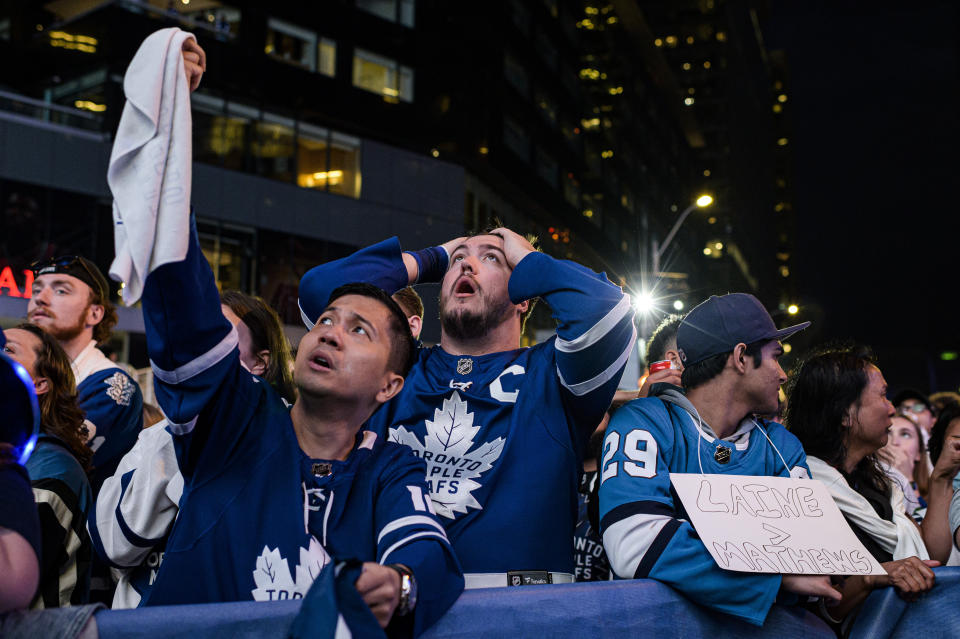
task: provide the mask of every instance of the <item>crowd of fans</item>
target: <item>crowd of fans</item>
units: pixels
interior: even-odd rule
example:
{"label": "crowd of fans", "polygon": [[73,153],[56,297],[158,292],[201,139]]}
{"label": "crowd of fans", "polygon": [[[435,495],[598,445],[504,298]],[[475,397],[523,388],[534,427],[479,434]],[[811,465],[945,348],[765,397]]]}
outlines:
{"label": "crowd of fans", "polygon": [[[119,608],[161,604],[302,598],[325,565],[344,560],[360,561],[355,588],[379,624],[394,635],[419,634],[446,611],[464,588],[642,578],[658,579],[710,609],[762,624],[775,599],[786,592],[841,629],[872,589],[891,585],[908,600],[935,586],[933,567],[950,562],[960,524],[960,493],[953,490],[960,462],[960,395],[902,392],[890,402],[883,374],[867,348],[831,345],[811,352],[787,375],[778,362],[784,340],[807,324],[778,329],[757,299],[742,293],[709,298],[685,315],[667,316],[646,344],[650,371],[632,392],[615,390],[636,337],[629,297],[599,273],[539,253],[527,239],[503,227],[420,251],[403,252],[394,238],[308,272],[301,281],[300,304],[308,331],[293,353],[277,314],[262,300],[237,291],[218,292],[192,226],[185,256],[147,273],[142,301],[158,407],[147,403],[129,372],[99,351],[117,318],[105,278],[93,262],[75,255],[37,263],[27,321],[2,333],[3,354],[26,370],[39,403],[39,436],[26,464],[10,444],[0,445],[0,611],[70,607],[96,602]],[[812,478],[824,482],[852,530],[888,575],[836,579],[812,575],[738,573],[717,567],[670,488],[671,471]],[[411,284],[440,282],[441,343],[429,348],[418,341],[424,308]],[[558,323],[557,336],[529,349],[518,348],[524,322],[537,298],[546,301]],[[205,68],[203,52],[189,39],[182,47],[192,88]]]}

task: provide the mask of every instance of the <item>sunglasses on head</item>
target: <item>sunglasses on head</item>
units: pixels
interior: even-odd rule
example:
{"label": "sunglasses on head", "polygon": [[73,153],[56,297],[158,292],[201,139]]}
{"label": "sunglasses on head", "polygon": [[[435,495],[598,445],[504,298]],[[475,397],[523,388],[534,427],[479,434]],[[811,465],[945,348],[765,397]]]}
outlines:
{"label": "sunglasses on head", "polygon": [[929,410],[927,406],[922,403],[917,403],[907,406],[905,405],[900,408],[905,411],[909,411],[918,414],[925,410]]}
{"label": "sunglasses on head", "polygon": [[55,267],[58,272],[64,269],[69,269],[79,265],[90,277],[90,280],[94,285],[102,299],[108,299],[107,293],[103,290],[99,284],[99,279],[79,256],[75,255],[63,256],[34,261],[29,267],[35,275],[40,271],[51,266]]}

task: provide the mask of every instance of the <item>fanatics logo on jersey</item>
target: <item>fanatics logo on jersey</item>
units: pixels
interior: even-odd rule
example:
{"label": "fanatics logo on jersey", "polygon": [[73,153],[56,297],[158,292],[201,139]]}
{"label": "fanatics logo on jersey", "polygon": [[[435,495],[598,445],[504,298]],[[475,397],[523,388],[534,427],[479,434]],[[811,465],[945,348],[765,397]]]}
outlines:
{"label": "fanatics logo on jersey", "polygon": [[427,477],[436,514],[454,520],[456,513],[467,514],[468,508],[483,509],[471,492],[481,486],[476,480],[494,464],[502,453],[505,437],[499,437],[491,442],[483,443],[470,450],[481,427],[473,425],[474,414],[468,411],[467,403],[461,400],[458,392],[454,391],[449,398],[443,400],[442,408],[435,409],[434,420],[425,420],[426,432],[423,444],[416,435],[402,426],[390,429],[390,440],[408,446],[415,454],[426,462]]}
{"label": "fanatics logo on jersey", "polygon": [[456,367],[457,374],[462,375],[467,375],[471,373],[473,369],[473,360],[470,358],[460,358],[457,363],[457,369]]}

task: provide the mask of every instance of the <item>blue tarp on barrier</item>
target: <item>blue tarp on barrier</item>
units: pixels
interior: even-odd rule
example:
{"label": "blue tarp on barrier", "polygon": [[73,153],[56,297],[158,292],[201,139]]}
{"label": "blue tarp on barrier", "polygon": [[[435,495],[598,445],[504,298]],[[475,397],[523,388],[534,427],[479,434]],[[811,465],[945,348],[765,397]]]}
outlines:
{"label": "blue tarp on barrier", "polygon": [[[834,634],[821,620],[803,609],[774,606],[763,628],[758,628],[738,619],[696,606],[667,586],[651,580],[637,580],[582,584],[564,584],[466,591],[446,615],[424,635],[424,639],[483,637],[487,638],[546,637],[656,637],[660,639],[702,637],[717,639],[756,637],[801,637],[833,639]],[[299,601],[269,603],[242,602],[219,604],[146,608],[122,611],[100,611],[96,617],[101,639],[153,639],[160,637],[176,639],[263,638],[284,638],[299,607]]]}
{"label": "blue tarp on barrier", "polygon": [[916,601],[908,603],[899,597],[892,588],[877,590],[868,597],[857,618],[850,635],[851,639],[939,639],[960,638],[960,567],[935,568],[936,584],[931,591]]}

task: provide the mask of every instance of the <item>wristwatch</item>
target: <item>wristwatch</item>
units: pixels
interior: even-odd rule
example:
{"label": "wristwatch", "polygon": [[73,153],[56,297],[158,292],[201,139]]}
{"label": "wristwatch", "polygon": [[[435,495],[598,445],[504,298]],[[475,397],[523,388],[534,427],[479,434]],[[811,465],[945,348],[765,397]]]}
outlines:
{"label": "wristwatch", "polygon": [[417,583],[412,571],[402,564],[391,564],[387,566],[394,570],[399,574],[401,582],[400,589],[400,597],[398,605],[394,614],[398,616],[404,616],[410,613],[416,606],[418,594]]}

